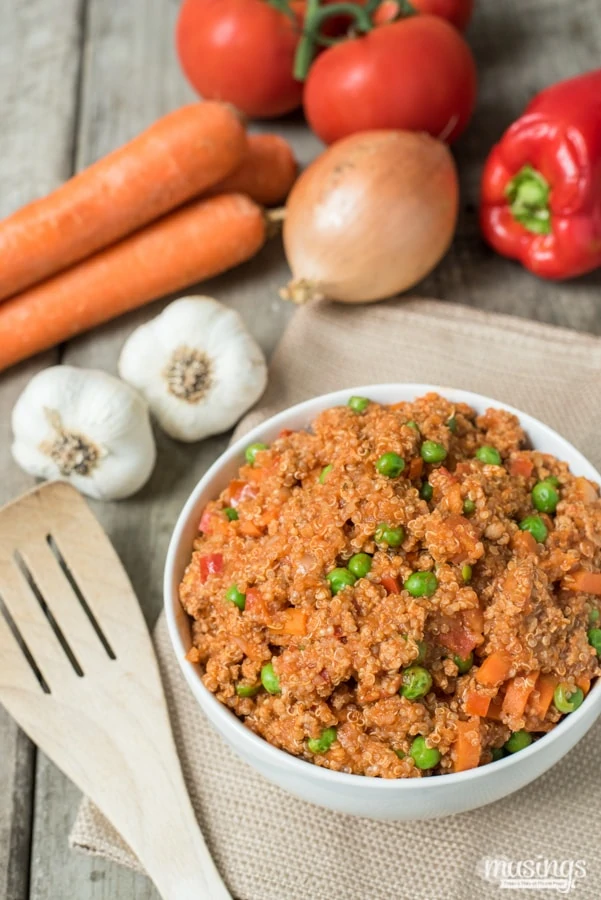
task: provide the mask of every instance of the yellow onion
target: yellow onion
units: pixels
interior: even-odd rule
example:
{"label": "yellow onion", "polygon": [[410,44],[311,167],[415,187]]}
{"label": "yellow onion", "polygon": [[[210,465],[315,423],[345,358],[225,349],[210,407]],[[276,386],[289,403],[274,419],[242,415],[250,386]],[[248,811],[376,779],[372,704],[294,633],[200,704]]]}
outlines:
{"label": "yellow onion", "polygon": [[281,295],[296,302],[324,298],[352,303],[373,301],[391,296],[412,287],[435,267],[447,250],[452,240],[457,218],[459,194],[457,174],[453,159],[446,145],[426,134],[390,130],[357,133],[335,143],[313,162],[298,179],[288,199],[283,234],[286,255],[294,277]]}

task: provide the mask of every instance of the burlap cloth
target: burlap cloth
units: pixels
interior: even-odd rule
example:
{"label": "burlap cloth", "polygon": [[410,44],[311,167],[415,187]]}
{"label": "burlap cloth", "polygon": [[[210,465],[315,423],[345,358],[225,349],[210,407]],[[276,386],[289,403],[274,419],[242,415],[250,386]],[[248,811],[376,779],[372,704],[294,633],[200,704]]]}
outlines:
{"label": "burlap cloth", "polygon": [[[576,897],[601,898],[599,850],[601,787],[601,721],[570,754],[543,777],[511,797],[478,810],[450,818],[416,823],[384,823],[348,817],[309,805],[272,786],[229,751],[205,720],[180,674],[162,617],[156,627],[155,642],[185,775],[202,830],[231,891],[240,900],[406,900],[482,900],[506,893],[481,877],[484,858],[585,860],[586,877],[577,881]],[[436,302],[415,300],[356,308],[324,305],[298,311],[273,357],[269,387],[259,407],[242,422],[239,431],[250,427],[266,416],[300,400],[335,389],[379,382],[424,382],[474,390],[529,411],[567,437],[601,468],[601,340],[564,330]],[[71,845],[136,868],[137,860],[90,802],[84,800],[71,836]],[[519,891],[510,896],[550,898],[549,891]]]}

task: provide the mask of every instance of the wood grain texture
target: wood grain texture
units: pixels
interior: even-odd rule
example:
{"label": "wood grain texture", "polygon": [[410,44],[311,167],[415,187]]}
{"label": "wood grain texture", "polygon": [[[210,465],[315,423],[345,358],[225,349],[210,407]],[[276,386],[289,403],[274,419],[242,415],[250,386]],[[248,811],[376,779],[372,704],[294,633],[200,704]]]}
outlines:
{"label": "wood grain texture", "polygon": [[34,660],[30,666],[4,618],[0,618],[0,700],[34,742],[88,796],[116,828],[152,878],[164,900],[192,900],[204,896],[220,900],[231,900],[203,839],[185,785],[171,729],[156,657],[141,609],[119,557],[80,493],[72,485],[58,482],[41,485],[0,509],[0,581],[8,614]]}
{"label": "wood grain texture", "polygon": [[[0,111],[2,123],[0,130],[0,215],[6,215],[30,200],[47,192],[65,180],[71,173],[81,30],[82,0],[29,0],[28,3],[0,4]],[[4,710],[0,708],[0,897],[10,900],[25,900],[29,895],[31,838],[34,801],[35,750]],[[0,377],[0,469],[3,474],[0,484],[0,504],[31,485],[31,479],[12,464],[10,454],[10,412],[19,393],[34,374],[57,359],[58,353],[54,351],[19,367],[8,375]]]}
{"label": "wood grain texture", "polygon": [[[78,167],[85,166],[147,126],[155,117],[193,97],[178,70],[171,34],[179,0],[30,0],[0,4],[0,205],[4,214],[68,176],[72,151]],[[601,334],[600,272],[564,286],[541,282],[485,248],[479,236],[476,212],[480,173],[487,149],[539,88],[559,78],[599,65],[601,54],[601,0],[585,0],[571,5],[559,0],[480,0],[468,36],[476,53],[480,74],[480,95],[475,121],[455,149],[462,180],[462,213],[457,239],[443,264],[420,286],[420,293]],[[186,497],[206,467],[225,446],[228,436],[211,439],[197,446],[182,446],[158,434],[159,459],[155,474],[142,493],[126,503],[94,506],[124,562],[150,622],[160,609],[163,560],[172,525]],[[100,860],[90,860],[67,851],[67,838],[80,795],[55,768],[41,757],[37,769],[30,897],[36,900],[110,900],[155,900],[157,894],[146,880]],[[293,311],[278,300],[277,289],[289,276],[277,239],[249,264],[200,288],[239,310],[265,350],[271,352]],[[115,372],[120,346],[134,327],[163,308],[162,301],[72,342],[63,350],[66,362]],[[19,392],[34,372],[57,357],[50,354],[0,377],[0,463],[5,476],[0,487],[0,501],[10,498],[31,482],[9,462],[9,413]],[[17,871],[14,860],[27,858],[27,822],[20,810],[18,826],[4,790],[0,790],[0,897],[4,897],[8,873]],[[16,730],[0,710],[0,788],[29,781],[30,748],[16,767]],[[292,140],[301,163],[306,164],[320,147],[296,115],[277,123],[277,131]],[[76,102],[79,39],[84,47],[80,102]],[[22,878],[10,900],[26,898],[27,878]]]}
{"label": "wood grain texture", "polygon": [[467,131],[454,148],[460,174],[462,201],[458,232],[450,252],[440,266],[416,289],[415,293],[591,332],[601,335],[601,314],[598,297],[601,286],[601,270],[569,283],[543,282],[523,270],[520,266],[497,255],[484,244],[479,234],[478,213],[479,184],[484,161],[490,148],[538,91],[549,84],[599,66],[601,55],[601,0],[583,0],[578,4],[567,4],[559,0],[479,0],[468,35],[477,60],[479,76],[479,94],[475,116]]}

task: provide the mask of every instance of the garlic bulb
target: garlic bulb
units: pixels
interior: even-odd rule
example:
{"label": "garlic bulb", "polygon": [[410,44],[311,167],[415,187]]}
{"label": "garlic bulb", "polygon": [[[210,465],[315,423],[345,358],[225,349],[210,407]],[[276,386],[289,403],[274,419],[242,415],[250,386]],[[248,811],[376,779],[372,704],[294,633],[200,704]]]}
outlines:
{"label": "garlic bulb", "polygon": [[12,416],[13,442],[12,451],[15,461],[26,471],[37,477],[69,481],[81,492],[97,499],[117,499],[129,496],[141,488],[151,475],[156,460],[156,450],[147,405],[141,396],[128,385],[102,371],[80,369],[62,365],[43,370],[31,380],[16,403]]}
{"label": "garlic bulb", "polygon": [[124,344],[119,363],[120,376],[141,391],[162,428],[171,436],[182,441],[191,442],[228,430],[263,393],[267,379],[267,368],[263,353],[236,312],[211,298],[198,296],[181,298],[168,306],[159,316],[137,329]]}

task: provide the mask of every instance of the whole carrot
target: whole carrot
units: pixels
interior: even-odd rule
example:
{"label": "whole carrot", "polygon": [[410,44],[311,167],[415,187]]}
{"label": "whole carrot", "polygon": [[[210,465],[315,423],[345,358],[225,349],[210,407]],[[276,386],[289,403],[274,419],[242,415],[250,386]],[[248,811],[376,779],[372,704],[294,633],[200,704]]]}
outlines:
{"label": "whole carrot", "polygon": [[152,221],[208,189],[240,164],[247,149],[245,130],[234,110],[225,104],[207,102],[188,105],[166,115],[137,137],[72,178],[45,198],[34,201],[0,222],[0,299],[5,298],[62,270]]}
{"label": "whole carrot", "polygon": [[262,246],[266,237],[266,223],[262,209],[249,198],[240,194],[226,194],[212,198],[195,201],[60,274],[0,304],[0,371],[22,360],[159,297],[220,273],[252,257]]}
{"label": "whole carrot", "polygon": [[247,151],[240,165],[223,180],[208,190],[208,195],[232,191],[244,193],[263,206],[273,206],[281,203],[285,200],[295,181],[298,168],[291,146],[280,136],[272,134],[249,135]]}

